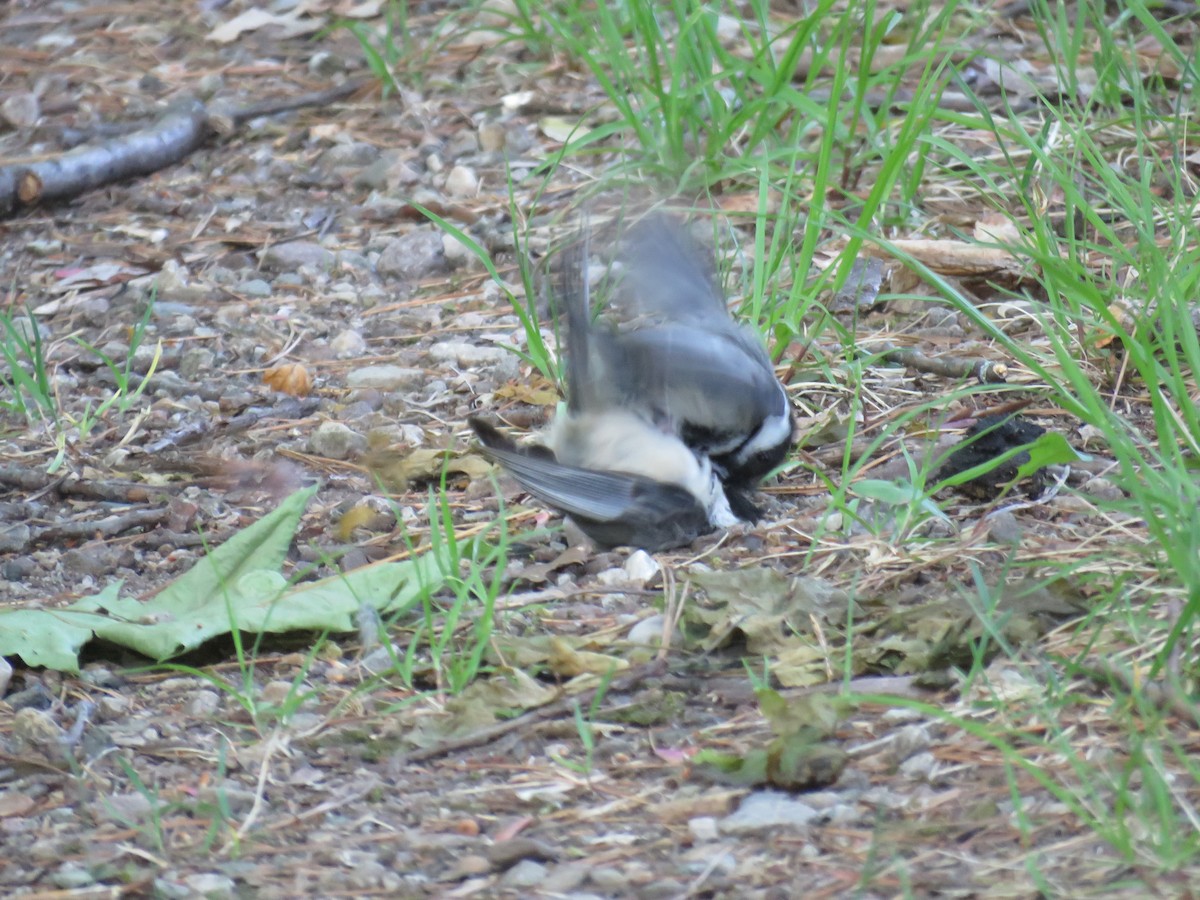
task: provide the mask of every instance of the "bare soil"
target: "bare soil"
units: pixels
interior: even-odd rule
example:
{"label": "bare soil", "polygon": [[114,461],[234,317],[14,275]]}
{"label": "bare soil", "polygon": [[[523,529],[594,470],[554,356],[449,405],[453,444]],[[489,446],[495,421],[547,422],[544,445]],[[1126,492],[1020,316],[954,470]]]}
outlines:
{"label": "bare soil", "polygon": [[[1116,852],[1088,817],[1047,788],[1079,781],[1068,756],[1049,752],[1045,734],[1071,731],[1075,752],[1121,773],[1123,730],[1103,685],[1047,667],[1043,683],[1015,663],[995,662],[987,684],[918,684],[913,674],[969,668],[973,633],[959,612],[942,614],[979,571],[1112,546],[1114,561],[1143,538],[1134,523],[1114,521],[1077,496],[1017,504],[1008,512],[963,497],[944,544],[834,535],[818,527],[846,448],[836,443],[797,452],[802,463],[769,488],[764,522],[658,558],[658,570],[631,577],[630,553],[572,549],[568,531],[515,543],[494,625],[501,639],[586,638],[598,653],[680,595],[695,562],[723,572],[750,565],[817,577],[854,594],[862,640],[888,635],[849,667],[859,693],[885,695],[847,707],[830,740],[847,755],[833,782],[794,792],[720,783],[688,764],[696,748],[742,753],[771,739],[741,660],[762,663],[741,632],[706,649],[676,638],[662,666],[635,661],[590,708],[592,752],[550,666],[530,669],[554,698],[547,713],[456,744],[417,740],[423,729],[470,713],[445,690],[444,673],[422,654],[410,688],[398,676],[375,677],[359,635],[215,642],[173,672],[105,646],[91,645],[79,677],[18,668],[0,709],[0,888],[8,896],[930,897],[1189,895],[1193,875],[1144,870]],[[420,82],[381,101],[376,83],[330,106],[256,118],[163,171],[0,221],[0,281],[10,313],[35,312],[58,406],[58,423],[8,414],[0,423],[0,595],[7,606],[56,605],[122,579],[126,592],[148,597],[301,485],[320,480],[289,562],[316,577],[409,553],[404,534],[423,539],[430,480],[388,468],[422,448],[470,455],[468,413],[502,414],[508,425],[536,427],[553,411],[549,388],[506,348],[526,341],[507,301],[478,263],[425,219],[413,202],[442,213],[490,251],[505,279],[518,286],[508,180],[521,216],[532,208],[533,174],[556,146],[545,118],[581,114],[598,100],[597,88],[567,62],[461,40],[421,63]],[[315,38],[256,27],[223,44],[210,35],[251,3],[84,3],[11,3],[0,14],[0,99],[36,97],[36,120],[0,134],[0,158],[58,153],[69,128],[96,135],[102,123],[144,121],[182,94],[243,105],[319,90],[367,74],[357,42],[344,30]],[[952,314],[899,304],[861,316],[862,336],[1001,362],[1003,357]],[[865,369],[868,433],[909,404],[947,392],[956,380],[882,363]],[[812,356],[841,354],[840,345],[790,348],[783,362],[805,430],[847,402],[846,386],[817,379]],[[842,622],[811,613],[809,646],[823,652],[784,693],[804,698],[847,675]],[[520,227],[537,257],[563,232],[573,200],[594,173],[572,166]],[[117,384],[90,346],[122,364],[152,295],[153,307],[133,368],[145,374],[162,346],[144,397],[79,429]],[[1086,602],[1086,583],[1064,607],[1041,597],[1022,663],[1076,651],[1070,622]],[[483,528],[499,511],[492,480],[452,472],[447,486],[458,528]],[[1023,699],[1076,691],[1060,722],[1041,721]],[[263,374],[286,362],[310,390],[276,391]],[[1008,735],[1003,745],[941,720],[939,708]],[[1030,409],[1031,417],[1079,442],[1078,425],[1052,409]],[[263,712],[298,690],[310,694],[282,724]],[[442,12],[433,4],[413,9],[413,34],[432,28]],[[894,442],[879,449],[878,478],[898,475]],[[950,659],[918,665],[915,646],[951,648]],[[416,632],[403,620],[389,631],[401,652]],[[1183,774],[1176,789],[1194,807],[1197,785]],[[1195,748],[1196,728],[1181,721],[1177,739]],[[521,503],[516,487],[501,481],[507,508]],[[323,27],[333,17],[319,10],[298,20]]]}

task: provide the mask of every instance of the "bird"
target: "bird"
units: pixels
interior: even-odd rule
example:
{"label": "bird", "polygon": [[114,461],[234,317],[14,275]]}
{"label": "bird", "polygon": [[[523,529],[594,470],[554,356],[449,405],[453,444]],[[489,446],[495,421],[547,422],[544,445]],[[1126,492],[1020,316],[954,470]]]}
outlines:
{"label": "bird", "polygon": [[624,278],[616,302],[632,320],[627,328],[593,320],[578,303],[566,302],[569,329],[588,337],[567,349],[590,354],[589,405],[638,409],[644,417],[678,436],[691,449],[709,458],[738,517],[755,522],[761,513],[749,498],[763,478],[781,463],[793,444],[794,422],[791,405],[758,332],[732,320],[711,262],[676,220],[656,213],[628,230],[619,260]]}
{"label": "bird", "polygon": [[757,334],[734,323],[698,249],[672,221],[656,215],[630,231],[621,259],[626,326],[594,321],[588,276],[588,233],[585,227],[577,256],[564,267],[562,295],[567,322],[566,373],[568,403],[536,445],[521,447],[479,416],[468,420],[488,456],[509,472],[532,496],[570,516],[586,535],[602,547],[629,545],[655,552],[685,545],[716,529],[759,518],[760,513],[747,496],[787,452],[793,431],[790,406]]}

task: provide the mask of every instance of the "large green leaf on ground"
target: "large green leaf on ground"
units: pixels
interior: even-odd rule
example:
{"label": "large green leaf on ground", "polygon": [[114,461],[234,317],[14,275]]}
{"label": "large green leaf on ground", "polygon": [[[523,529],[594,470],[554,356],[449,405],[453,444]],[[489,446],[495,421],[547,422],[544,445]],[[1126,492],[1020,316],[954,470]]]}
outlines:
{"label": "large green leaf on ground", "polygon": [[235,628],[247,632],[282,632],[294,630],[352,631],[355,613],[365,604],[385,613],[402,611],[439,587],[445,577],[436,557],[429,555],[404,562],[369,566],[316,582],[289,585],[279,572],[304,509],[316,488],[309,488],[291,495],[277,509],[210,552],[189,571],[148,601],[120,596],[118,583],[62,609],[30,609],[0,610],[0,656],[20,656],[27,665],[77,672],[79,649],[94,636],[130,648],[159,661],[188,651]]}

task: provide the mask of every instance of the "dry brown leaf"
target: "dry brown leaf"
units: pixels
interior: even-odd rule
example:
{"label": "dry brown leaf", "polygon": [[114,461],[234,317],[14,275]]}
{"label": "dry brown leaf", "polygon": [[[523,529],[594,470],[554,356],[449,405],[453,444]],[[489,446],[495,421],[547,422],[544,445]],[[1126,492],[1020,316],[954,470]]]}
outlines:
{"label": "dry brown leaf", "polygon": [[267,370],[263,375],[263,381],[274,390],[294,396],[301,397],[311,394],[312,384],[311,376],[305,366],[297,363],[285,363]]}
{"label": "dry brown leaf", "polygon": [[570,678],[586,674],[603,676],[629,667],[629,662],[622,658],[594,652],[578,650],[559,637],[554,637],[551,641],[552,652],[548,661],[552,671],[561,676]]}
{"label": "dry brown leaf", "polygon": [[[1117,324],[1128,333],[1132,334],[1136,328],[1136,323],[1131,306],[1123,299],[1119,298],[1108,306],[1108,311]],[[1093,340],[1093,346],[1099,349],[1108,346],[1118,337],[1107,323],[1101,322],[1098,327],[1100,332]]]}
{"label": "dry brown leaf", "polygon": [[213,29],[208,36],[209,40],[219,43],[230,43],[237,39],[245,32],[254,31],[273,26],[277,28],[280,37],[286,38],[314,32],[322,28],[322,22],[317,19],[301,20],[293,13],[285,15],[277,15],[261,9],[252,8]]}
{"label": "dry brown leaf", "polygon": [[[760,195],[757,191],[732,194],[722,194],[715,197],[717,207],[724,213],[758,213],[760,208]],[[772,189],[767,193],[765,213],[774,213],[778,211],[780,203],[780,195],[778,191]]]}
{"label": "dry brown leaf", "polygon": [[484,477],[492,471],[493,465],[479,454],[468,454],[454,458],[449,450],[423,448],[414,450],[406,455],[384,452],[369,454],[366,463],[368,469],[390,489],[405,490],[411,482],[440,479],[444,467],[447,472],[463,474],[473,480]]}
{"label": "dry brown leaf", "polygon": [[591,130],[578,119],[571,120],[561,116],[544,116],[538,123],[539,129],[544,136],[558,143],[566,143],[572,140],[580,140],[588,135]]}
{"label": "dry brown leaf", "polygon": [[978,241],[1011,245],[1020,243],[1020,231],[1010,217],[1002,213],[994,212],[987,212],[980,216],[974,224],[974,236]]}
{"label": "dry brown leaf", "polygon": [[697,816],[726,816],[737,807],[737,803],[744,795],[744,790],[714,789],[693,795],[673,795],[668,800],[649,806],[647,812],[657,820],[665,823],[684,822]]}
{"label": "dry brown leaf", "polygon": [[545,381],[530,383],[511,382],[498,387],[493,394],[500,399],[510,400],[539,406],[554,406],[558,404],[559,398],[557,391],[548,386]]}
{"label": "dry brown leaf", "polygon": [[548,581],[551,575],[566,567],[585,563],[589,558],[588,553],[581,546],[572,546],[549,562],[530,564],[524,566],[519,573],[520,580],[531,584],[540,583]]}
{"label": "dry brown leaf", "polygon": [[372,523],[376,523],[382,518],[379,512],[366,504],[361,504],[353,507],[344,514],[338,522],[336,530],[339,540],[346,542],[350,541],[354,530],[361,527],[370,527]]}

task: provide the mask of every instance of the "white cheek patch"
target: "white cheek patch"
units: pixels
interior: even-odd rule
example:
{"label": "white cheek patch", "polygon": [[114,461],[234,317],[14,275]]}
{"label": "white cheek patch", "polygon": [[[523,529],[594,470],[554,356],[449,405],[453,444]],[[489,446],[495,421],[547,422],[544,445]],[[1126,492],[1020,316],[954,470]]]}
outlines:
{"label": "white cheek patch", "polygon": [[757,453],[774,448],[789,440],[792,434],[793,424],[789,414],[785,413],[781,416],[772,416],[764,420],[754,435],[741,447],[737,457],[740,462],[752,457]]}
{"label": "white cheek patch", "polygon": [[728,439],[722,442],[704,446],[705,451],[711,455],[718,456],[733,452],[740,446],[743,440],[743,436],[739,434],[734,434]]}

